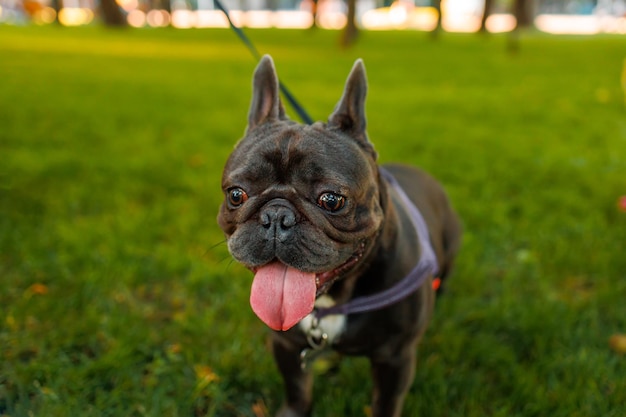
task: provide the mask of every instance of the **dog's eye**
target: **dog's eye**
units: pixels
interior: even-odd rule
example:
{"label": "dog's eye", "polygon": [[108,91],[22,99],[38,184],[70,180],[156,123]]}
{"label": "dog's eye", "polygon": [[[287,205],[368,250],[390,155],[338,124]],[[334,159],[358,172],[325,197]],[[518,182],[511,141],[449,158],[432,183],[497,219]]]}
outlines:
{"label": "dog's eye", "polygon": [[318,199],[318,205],[326,210],[331,212],[335,212],[341,209],[345,206],[345,197],[334,193],[327,192],[320,195]]}
{"label": "dog's eye", "polygon": [[247,193],[243,189],[236,187],[228,190],[228,200],[231,206],[236,208],[240,206],[247,201],[248,197]]}

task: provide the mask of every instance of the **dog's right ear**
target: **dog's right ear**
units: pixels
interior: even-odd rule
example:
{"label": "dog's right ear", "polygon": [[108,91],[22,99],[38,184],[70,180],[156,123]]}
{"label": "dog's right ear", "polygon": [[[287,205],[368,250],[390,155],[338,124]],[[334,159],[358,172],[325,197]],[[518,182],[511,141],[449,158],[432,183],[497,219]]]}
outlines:
{"label": "dog's right ear", "polygon": [[279,82],[272,58],[268,55],[264,55],[256,68],[253,79],[253,94],[248,117],[248,129],[251,129],[267,121],[285,119],[285,112],[279,96]]}

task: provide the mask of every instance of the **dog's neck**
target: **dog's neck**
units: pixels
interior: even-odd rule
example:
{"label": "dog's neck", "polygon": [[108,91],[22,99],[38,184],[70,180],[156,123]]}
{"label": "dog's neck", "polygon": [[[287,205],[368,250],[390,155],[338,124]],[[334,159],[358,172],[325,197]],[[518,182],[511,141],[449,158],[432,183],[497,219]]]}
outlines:
{"label": "dog's neck", "polygon": [[[380,228],[369,238],[366,252],[358,265],[345,276],[336,281],[329,290],[327,294],[339,305],[353,298],[383,289],[374,282],[367,282],[378,278],[364,272],[379,264],[386,264],[387,260],[387,254],[395,252],[401,238],[398,229],[398,214],[392,202],[387,183],[378,172],[380,206],[384,214]],[[364,292],[361,287],[368,290]]]}

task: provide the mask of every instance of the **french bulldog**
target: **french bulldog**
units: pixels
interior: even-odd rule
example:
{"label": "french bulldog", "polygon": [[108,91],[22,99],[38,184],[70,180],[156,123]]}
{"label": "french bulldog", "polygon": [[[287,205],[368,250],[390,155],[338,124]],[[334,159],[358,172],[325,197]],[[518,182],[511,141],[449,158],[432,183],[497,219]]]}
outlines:
{"label": "french bulldog", "polygon": [[[224,199],[218,215],[218,222],[226,237],[228,248],[234,258],[254,273],[250,298],[251,307],[260,319],[273,329],[272,340],[273,355],[285,383],[286,399],[277,417],[310,417],[313,408],[312,373],[303,361],[309,352],[329,348],[343,355],[364,355],[370,360],[373,383],[372,417],[397,417],[401,415],[404,399],[413,379],[416,362],[416,347],[426,328],[434,306],[435,292],[431,284],[435,278],[443,280],[451,270],[461,237],[461,224],[439,182],[422,170],[398,164],[378,166],[376,152],[366,133],[365,101],[367,85],[364,63],[357,59],[348,77],[341,99],[327,121],[304,126],[287,118],[279,96],[279,82],[272,58],[265,55],[254,72],[252,99],[245,133],[226,162],[222,180]],[[327,315],[318,320],[316,309],[345,304],[360,297],[369,297],[398,286],[425,254],[427,249],[434,254],[436,277],[429,271],[422,286],[392,304],[359,313]],[[410,205],[417,209],[426,227],[419,233]],[[400,186],[391,186],[390,177]]]}

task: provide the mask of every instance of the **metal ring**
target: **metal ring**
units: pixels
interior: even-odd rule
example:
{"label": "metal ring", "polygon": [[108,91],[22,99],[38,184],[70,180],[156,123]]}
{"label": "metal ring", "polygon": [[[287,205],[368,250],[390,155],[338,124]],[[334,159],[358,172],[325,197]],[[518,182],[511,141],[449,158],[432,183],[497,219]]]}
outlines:
{"label": "metal ring", "polygon": [[307,332],[307,340],[312,349],[319,350],[320,350],[327,346],[328,339],[328,334],[324,332],[322,332],[320,337],[315,337],[311,332]]}

